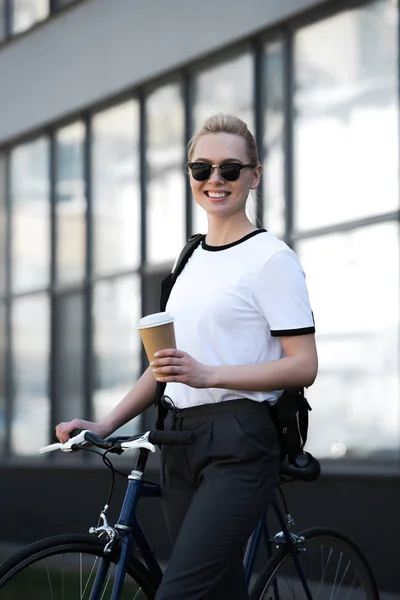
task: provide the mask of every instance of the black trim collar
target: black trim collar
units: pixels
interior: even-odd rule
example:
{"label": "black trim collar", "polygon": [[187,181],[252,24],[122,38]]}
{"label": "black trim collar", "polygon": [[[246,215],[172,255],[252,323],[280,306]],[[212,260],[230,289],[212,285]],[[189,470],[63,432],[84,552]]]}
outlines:
{"label": "black trim collar", "polygon": [[225,250],[232,247],[237,245],[246,241],[252,237],[260,233],[266,232],[266,229],[257,229],[236,241],[225,245],[217,246],[212,246],[207,244],[205,240],[207,238],[202,239],[201,245],[204,250],[211,251],[218,251]]}

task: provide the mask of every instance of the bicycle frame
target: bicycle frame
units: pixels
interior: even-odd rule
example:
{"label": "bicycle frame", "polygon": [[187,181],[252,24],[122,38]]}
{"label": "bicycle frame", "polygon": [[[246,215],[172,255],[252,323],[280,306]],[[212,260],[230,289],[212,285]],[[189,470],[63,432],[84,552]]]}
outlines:
{"label": "bicycle frame", "polygon": [[[136,467],[128,477],[128,485],[120,515],[118,521],[113,529],[117,531],[121,547],[120,557],[117,565],[112,594],[110,600],[118,600],[121,592],[125,576],[134,544],[138,547],[145,565],[155,579],[160,583],[162,576],[162,570],[153,552],[136,516],[136,508],[140,497],[161,497],[161,488],[157,486],[144,486],[144,472],[148,456],[149,450],[140,449]],[[246,550],[244,560],[244,568],[247,585],[249,585],[254,568],[256,556],[260,547],[261,539],[264,538],[268,556],[271,559],[273,545],[279,543],[270,537],[267,520],[268,508],[250,537]],[[283,543],[288,544],[292,558],[294,562],[308,600],[312,600],[312,596],[297,556],[298,552],[294,535],[290,532],[274,495],[271,503],[283,532]],[[98,600],[106,577],[109,564],[105,557],[101,562],[97,572],[89,600]],[[275,584],[275,597],[279,598],[277,584]]]}
{"label": "bicycle frame", "polygon": [[[160,488],[144,487],[144,472],[149,450],[140,449],[136,467],[128,477],[128,485],[118,521],[114,528],[118,532],[121,545],[120,557],[118,562],[111,596],[109,600],[118,600],[120,595],[134,544],[138,546],[146,566],[155,578],[160,582],[162,577],[162,571],[136,516],[136,510],[139,498],[143,496],[161,496]],[[98,600],[107,574],[108,562],[105,557],[100,564],[90,596],[90,600]]]}

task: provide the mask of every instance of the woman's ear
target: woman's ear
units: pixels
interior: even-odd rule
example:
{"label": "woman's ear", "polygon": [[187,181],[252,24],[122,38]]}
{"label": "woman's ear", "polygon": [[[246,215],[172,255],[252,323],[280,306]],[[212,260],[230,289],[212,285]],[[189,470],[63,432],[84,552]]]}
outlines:
{"label": "woman's ear", "polygon": [[258,188],[259,186],[262,172],[262,168],[263,169],[261,164],[259,164],[253,169],[252,174],[252,182],[250,188],[250,189],[254,190]]}

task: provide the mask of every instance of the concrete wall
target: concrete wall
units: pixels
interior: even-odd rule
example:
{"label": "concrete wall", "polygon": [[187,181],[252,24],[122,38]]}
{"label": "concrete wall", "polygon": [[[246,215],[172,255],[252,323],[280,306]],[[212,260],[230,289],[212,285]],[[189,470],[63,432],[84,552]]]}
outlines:
{"label": "concrete wall", "polygon": [[87,0],[0,48],[0,144],[6,141],[121,92],[125,89],[210,53],[267,27],[289,16],[324,2],[321,0],[203,0],[200,4],[195,0]]}

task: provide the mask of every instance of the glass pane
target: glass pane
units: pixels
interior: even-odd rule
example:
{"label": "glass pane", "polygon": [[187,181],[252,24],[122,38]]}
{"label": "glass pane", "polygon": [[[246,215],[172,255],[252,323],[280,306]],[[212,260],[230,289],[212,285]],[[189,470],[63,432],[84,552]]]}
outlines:
{"label": "glass pane", "polygon": [[284,67],[283,44],[280,40],[266,45],[264,58],[265,62],[265,107],[264,111],[265,125],[263,141],[264,145],[264,159],[262,180],[263,184],[264,218],[264,227],[277,236],[283,236],[285,232],[284,214],[285,210],[284,169],[285,158],[284,153]]}
{"label": "glass pane", "polygon": [[297,248],[307,276],[309,290],[315,316],[320,366],[316,384],[307,392],[312,406],[310,433],[310,450],[323,457],[372,458],[398,458],[400,438],[400,342],[399,333],[400,289],[399,274],[400,270],[399,223],[393,222],[364,228],[348,233],[339,233],[299,242]]}
{"label": "glass pane", "polygon": [[37,455],[38,447],[47,443],[49,435],[50,404],[48,387],[50,322],[50,315],[48,298],[44,295],[20,298],[14,300],[12,310],[12,331],[13,377],[14,401],[12,409],[11,440],[13,453],[21,455],[30,454]]}
{"label": "glass pane", "polygon": [[295,39],[295,70],[296,76],[294,141],[295,145],[295,176],[294,180],[296,201],[295,227],[301,230],[364,217],[398,209],[399,205],[399,185],[398,176],[399,162],[397,64],[398,46],[397,42],[398,10],[397,4],[384,0],[345,12],[300,30]]}
{"label": "glass pane", "polygon": [[[140,375],[141,359],[141,346],[140,337],[137,330],[137,324],[140,317],[141,301],[140,281],[138,277],[130,276],[109,281],[103,281],[96,284],[94,291],[94,346],[95,368],[95,389],[93,399],[94,419],[99,419],[105,416],[123,397],[133,385]],[[132,431],[132,423],[128,430]]]}
{"label": "glass pane", "polygon": [[0,302],[0,457],[4,450],[5,430],[5,381],[6,375],[5,371],[6,365],[6,312],[4,303]]}
{"label": "glass pane", "polygon": [[44,19],[49,15],[49,0],[14,0],[11,2],[12,10],[12,34],[20,33],[32,27],[35,23]]}
{"label": "glass pane", "polygon": [[0,296],[6,291],[6,251],[7,237],[6,233],[7,231],[6,208],[6,170],[5,157],[0,154]]}
{"label": "glass pane", "polygon": [[56,182],[55,186],[56,212],[56,279],[60,284],[82,280],[85,272],[85,223],[86,207],[84,165],[84,152],[85,128],[83,123],[79,122],[59,130],[56,135]]}
{"label": "glass pane", "polygon": [[160,263],[175,259],[185,241],[185,184],[184,109],[180,86],[171,84],[163,87],[150,95],[146,100],[147,120],[147,148],[146,155],[149,179],[147,189],[147,259],[149,263]]}
{"label": "glass pane", "polygon": [[[235,58],[198,73],[195,80],[194,130],[197,131],[208,117],[219,112],[232,114],[244,120],[253,132],[254,117],[253,78],[254,73],[253,56],[248,52]],[[206,213],[193,201],[193,232],[207,232],[207,224]],[[252,216],[255,208],[255,201],[253,197],[249,199],[249,211]]]}
{"label": "glass pane", "polygon": [[56,417],[57,422],[70,420],[75,417],[84,418],[84,380],[85,364],[84,341],[84,313],[83,298],[81,294],[68,296],[60,297],[56,301],[55,314],[56,339],[55,358],[55,383]]}
{"label": "glass pane", "polygon": [[16,147],[11,154],[11,179],[12,241],[12,287],[15,292],[24,291],[34,288],[43,287],[49,285],[50,263],[50,212],[49,189],[49,149],[47,139],[41,138],[32,142]]}
{"label": "glass pane", "polygon": [[139,170],[139,108],[137,102],[131,101],[98,114],[93,118],[93,146],[92,150],[93,170],[94,265],[96,274],[137,267],[140,262],[140,193]]}

